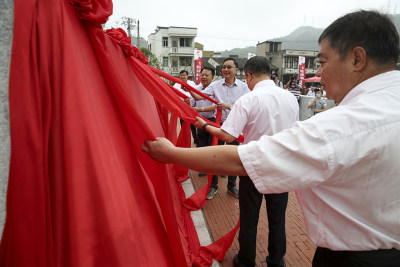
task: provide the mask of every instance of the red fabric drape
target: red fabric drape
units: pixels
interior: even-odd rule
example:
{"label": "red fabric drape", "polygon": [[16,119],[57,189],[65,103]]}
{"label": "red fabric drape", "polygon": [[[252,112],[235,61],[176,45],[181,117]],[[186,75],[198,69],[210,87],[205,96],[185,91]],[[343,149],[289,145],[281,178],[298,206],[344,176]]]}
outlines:
{"label": "red fabric drape", "polygon": [[[234,231],[210,246],[201,248],[187,206],[198,209],[204,203],[205,194],[188,204],[179,181],[187,176],[187,170],[174,166],[156,163],[139,149],[145,139],[153,139],[157,136],[165,136],[180,146],[190,146],[189,122],[194,122],[198,114],[181,100],[179,92],[173,90],[146,65],[147,60],[130,42],[122,30],[112,30],[105,34],[100,26],[112,12],[112,2],[108,0],[15,0],[13,47],[11,59],[9,97],[12,150],[7,198],[7,216],[0,247],[0,266],[191,266],[208,266],[213,255],[221,261],[233,238]],[[177,116],[185,120],[180,136],[176,136]]]}

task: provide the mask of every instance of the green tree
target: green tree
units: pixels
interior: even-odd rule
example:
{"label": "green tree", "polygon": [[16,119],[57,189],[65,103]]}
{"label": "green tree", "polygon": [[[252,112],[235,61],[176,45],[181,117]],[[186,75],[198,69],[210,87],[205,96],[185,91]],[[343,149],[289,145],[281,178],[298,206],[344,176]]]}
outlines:
{"label": "green tree", "polygon": [[161,64],[160,63],[156,56],[148,49],[144,47],[139,48],[139,50],[147,57],[149,61],[149,65],[156,68],[160,70],[162,70]]}

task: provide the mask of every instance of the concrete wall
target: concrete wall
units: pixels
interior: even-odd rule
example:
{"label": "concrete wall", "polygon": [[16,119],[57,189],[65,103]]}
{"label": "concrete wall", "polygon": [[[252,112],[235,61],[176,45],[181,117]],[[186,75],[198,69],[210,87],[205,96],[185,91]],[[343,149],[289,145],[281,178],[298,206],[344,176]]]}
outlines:
{"label": "concrete wall", "polygon": [[14,4],[13,0],[2,0],[0,3],[0,75],[0,236],[2,236],[5,220],[6,196],[8,181],[10,157],[10,136],[8,95],[9,73],[9,69],[11,53],[13,26],[13,12]]}

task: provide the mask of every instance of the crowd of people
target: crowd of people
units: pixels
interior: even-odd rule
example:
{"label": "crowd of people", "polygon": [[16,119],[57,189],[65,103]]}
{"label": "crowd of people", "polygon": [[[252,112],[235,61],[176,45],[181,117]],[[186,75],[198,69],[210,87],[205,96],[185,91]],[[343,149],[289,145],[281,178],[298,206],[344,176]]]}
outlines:
{"label": "crowd of people", "polygon": [[[317,72],[324,87],[311,88],[306,94],[313,97],[308,106],[314,116],[307,120],[298,123],[298,100],[301,90],[294,76],[285,85],[280,82],[277,74],[270,75],[270,65],[267,59],[257,56],[248,60],[244,68],[246,84],[235,79],[237,65],[231,57],[224,62],[223,71],[224,79],[207,84],[202,84],[202,92],[216,99],[219,105],[200,104],[203,99],[197,94],[189,92],[196,101],[196,110],[200,112],[211,111],[216,108],[223,110],[222,128],[211,126],[199,117],[195,125],[205,133],[217,136],[222,143],[233,144],[234,139],[242,133],[244,137],[244,145],[209,146],[198,148],[176,148],[165,138],[144,142],[141,149],[157,161],[179,165],[203,173],[232,175],[227,189],[239,199],[241,225],[239,235],[239,252],[234,258],[234,266],[255,266],[258,214],[262,197],[266,198],[269,225],[267,266],[286,266],[284,256],[286,252],[284,218],[287,202],[287,192],[296,191],[310,237],[317,246],[312,266],[356,266],[389,267],[400,266],[400,166],[397,158],[400,152],[400,72],[395,70],[400,54],[399,37],[395,27],[388,17],[378,12],[361,10],[344,15],[326,28],[319,38],[320,50],[318,57],[321,64]],[[325,92],[326,97],[335,101],[338,107],[328,110],[322,98]],[[209,200],[217,193],[216,181],[209,193]],[[240,195],[236,185],[236,175],[240,176]]]}

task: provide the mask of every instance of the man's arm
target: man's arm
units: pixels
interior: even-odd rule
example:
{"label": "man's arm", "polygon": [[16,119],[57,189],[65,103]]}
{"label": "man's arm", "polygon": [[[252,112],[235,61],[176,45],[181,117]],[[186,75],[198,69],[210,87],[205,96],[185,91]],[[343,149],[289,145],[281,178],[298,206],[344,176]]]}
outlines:
{"label": "man's arm", "polygon": [[327,106],[326,103],[323,107],[323,109],[320,109],[316,110],[315,108],[314,112],[316,113],[319,113],[327,110]]}
{"label": "man's arm", "polygon": [[196,112],[207,112],[214,111],[215,109],[215,105],[209,105],[211,106],[201,107],[203,108],[197,107],[193,107]]}
{"label": "man's arm", "polygon": [[283,88],[286,89],[289,87],[291,80],[289,80],[286,85],[285,84]]}
{"label": "man's arm", "polygon": [[197,100],[197,101],[201,100],[205,99],[204,98],[195,93],[191,91],[188,91],[184,86],[185,89],[184,90],[189,92],[193,98]]}
{"label": "man's arm", "polygon": [[[313,99],[315,100],[311,102],[311,100],[309,103],[307,107],[307,109],[309,109],[313,106],[316,101],[316,98]],[[315,110],[314,109],[314,111],[315,111]]]}
{"label": "man's arm", "polygon": [[[236,138],[230,134],[226,132],[220,128],[215,127],[211,125],[207,125],[205,129],[208,132],[219,139],[227,143],[229,143],[233,142]],[[197,122],[193,125],[199,128],[203,128],[205,121],[199,117],[197,117]]]}
{"label": "man's arm", "polygon": [[159,138],[155,141],[146,140],[142,145],[141,150],[147,153],[150,157],[159,162],[174,164],[203,173],[210,173],[218,175],[220,174],[237,175],[247,176],[247,173],[243,166],[238,153],[238,147],[229,145],[221,146],[212,146],[196,148],[185,148],[175,147],[167,138]]}

